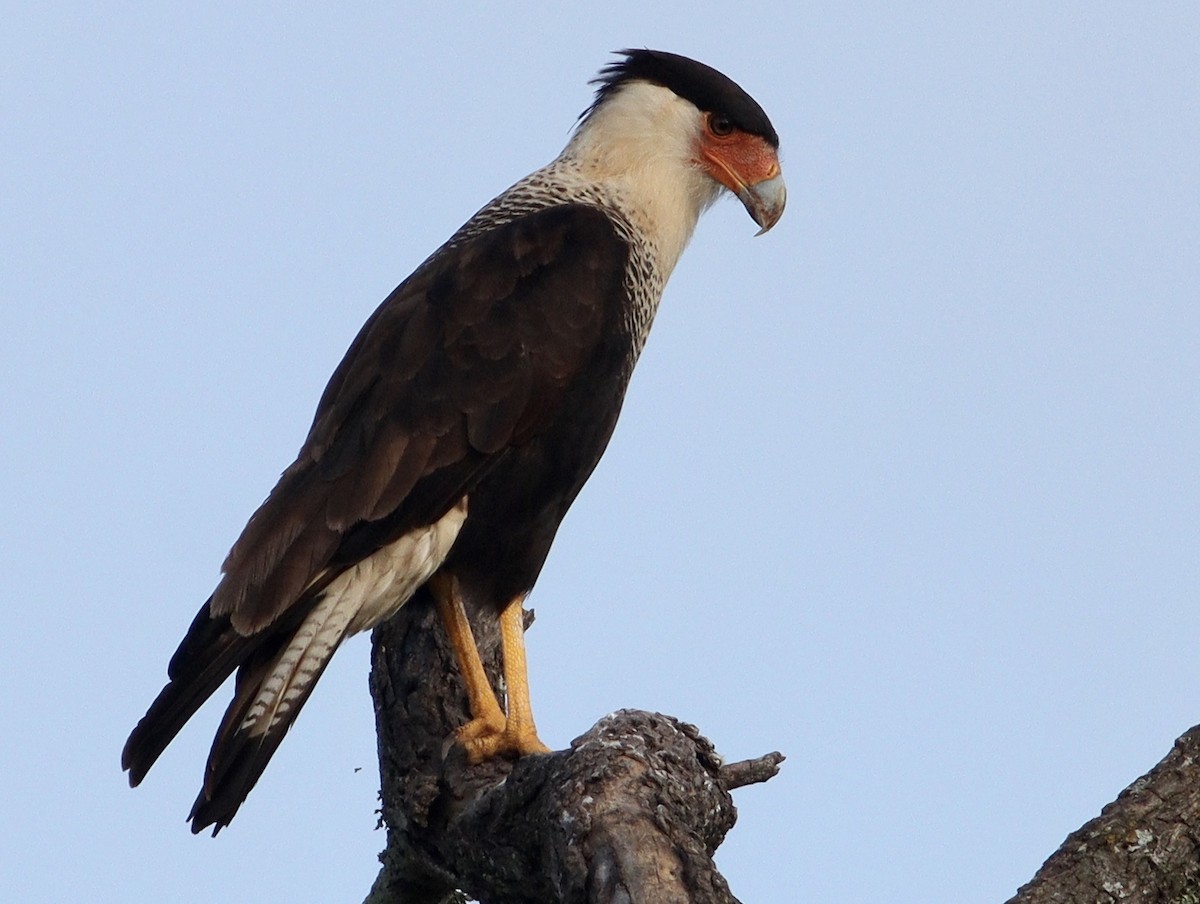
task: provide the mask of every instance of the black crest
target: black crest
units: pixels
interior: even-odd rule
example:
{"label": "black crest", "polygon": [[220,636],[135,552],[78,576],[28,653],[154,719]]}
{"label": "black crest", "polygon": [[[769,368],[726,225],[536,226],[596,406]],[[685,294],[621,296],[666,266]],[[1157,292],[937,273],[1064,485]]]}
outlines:
{"label": "black crest", "polygon": [[586,119],[625,83],[640,80],[663,86],[697,106],[701,111],[725,115],[738,129],[760,136],[775,148],[779,145],[778,136],[769,119],[759,104],[737,84],[718,70],[684,56],[661,51],[625,49],[616,53],[623,58],[604,67],[592,84],[598,85],[595,98],[580,119]]}

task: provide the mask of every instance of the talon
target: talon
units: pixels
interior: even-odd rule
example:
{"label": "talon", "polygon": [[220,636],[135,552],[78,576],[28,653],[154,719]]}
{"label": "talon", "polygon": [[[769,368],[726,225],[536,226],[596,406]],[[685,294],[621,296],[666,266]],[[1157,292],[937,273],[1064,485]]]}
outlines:
{"label": "talon", "polygon": [[458,729],[455,736],[458,742],[469,747],[470,743],[492,737],[503,735],[505,728],[505,720],[502,714],[498,710],[494,717],[486,716],[475,718]]}
{"label": "talon", "polygon": [[524,644],[524,625],[523,594],[512,599],[499,614],[506,686],[508,690],[508,715],[501,707],[488,681],[455,579],[449,574],[437,574],[430,580],[430,588],[434,595],[465,685],[472,719],[456,731],[455,740],[465,748],[469,763],[478,764],[497,755],[515,757],[552,752],[537,736],[531,711]]}
{"label": "talon", "polygon": [[474,766],[496,756],[518,758],[533,754],[549,754],[552,750],[540,740],[532,726],[525,730],[514,729],[506,727],[500,731],[470,738],[464,737],[466,730],[481,720],[474,720],[459,731],[459,739],[465,748],[469,762]]}

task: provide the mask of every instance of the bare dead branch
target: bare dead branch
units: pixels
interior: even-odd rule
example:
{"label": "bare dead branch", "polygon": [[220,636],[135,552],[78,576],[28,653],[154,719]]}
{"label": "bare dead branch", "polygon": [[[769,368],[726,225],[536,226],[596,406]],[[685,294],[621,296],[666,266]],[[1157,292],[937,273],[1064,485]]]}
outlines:
{"label": "bare dead branch", "polygon": [[1200,901],[1200,725],[1181,735],[1168,755],[1148,773],[1135,781],[1095,818],[1070,835],[1027,885],[1023,886],[1007,904],[1162,904]]}
{"label": "bare dead branch", "polygon": [[[736,904],[711,858],[737,818],[729,790],[774,776],[783,757],[778,753],[723,767],[712,746],[694,727],[659,714],[625,710],[607,716],[562,752],[470,766],[452,738],[454,728],[467,720],[466,707],[458,682],[443,677],[457,674],[429,601],[421,595],[375,634],[372,677],[381,757],[383,820],[389,830],[383,868],[367,900],[370,904],[449,904],[458,888],[485,904],[551,904],[555,902],[638,902],[642,904]],[[494,681],[498,662],[498,637],[486,618],[474,628]]]}
{"label": "bare dead branch", "polygon": [[725,765],[720,768],[720,778],[726,790],[733,790],[747,785],[765,782],[779,773],[780,764],[785,760],[784,755],[776,751],[757,758]]}

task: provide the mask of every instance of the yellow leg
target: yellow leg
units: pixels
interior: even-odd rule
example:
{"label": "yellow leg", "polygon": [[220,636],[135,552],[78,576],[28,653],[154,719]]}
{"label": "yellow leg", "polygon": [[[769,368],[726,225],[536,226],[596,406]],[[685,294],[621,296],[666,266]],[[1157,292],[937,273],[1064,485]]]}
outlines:
{"label": "yellow leg", "polygon": [[463,744],[472,763],[478,763],[497,755],[523,755],[549,752],[549,748],[539,740],[532,717],[524,642],[524,624],[523,595],[512,600],[501,613],[500,623],[508,712],[506,717],[487,678],[454,577],[438,573],[429,583],[463,678],[473,719],[457,731],[457,739]]}
{"label": "yellow leg", "polygon": [[514,753],[519,756],[535,753],[551,753],[538,736],[538,729],[533,723],[533,706],[529,701],[529,673],[524,656],[524,594],[510,602],[500,614],[500,638],[504,651],[504,684],[509,704],[509,717],[504,724],[504,735],[497,749],[483,755],[491,756],[497,753]]}
{"label": "yellow leg", "polygon": [[461,741],[502,734],[505,727],[505,716],[487,678],[455,581],[450,576],[438,574],[431,579],[430,585],[466,688],[472,720],[459,730],[458,736]]}

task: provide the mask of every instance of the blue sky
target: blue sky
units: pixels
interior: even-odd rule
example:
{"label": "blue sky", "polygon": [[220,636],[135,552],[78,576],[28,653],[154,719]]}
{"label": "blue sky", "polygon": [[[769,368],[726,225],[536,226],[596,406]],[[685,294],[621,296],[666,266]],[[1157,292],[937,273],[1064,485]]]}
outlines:
{"label": "blue sky", "polygon": [[1197,5],[842,3],[531,5],[520,14],[492,5],[415,13],[396,5],[48,4],[8,16],[0,41],[0,374],[3,378],[5,535],[0,561],[10,587],[0,672],[0,768],[6,776],[2,897],[20,901],[356,901],[376,874],[376,769],[364,637],[343,649],[249,802],[221,838],[191,837],[184,822],[223,701],[202,711],[137,791],[127,789],[117,761],[123,739],[163,681],[167,657],[212,586],[227,546],[299,446],[323,384],[363,320],[385,294],[483,202],[557,153],[591,94],[587,82],[620,46],[652,46],[696,56],[733,76],[763,104],[780,133],[791,202],[782,222],[762,239],[736,201],[711,210],[672,280],[609,453],[572,511],[530,602],[539,615],[529,639],[535,709],[544,740],[559,748],[617,707],[659,709],[698,724],[730,760],[782,749],[789,761],[771,784],[738,791],[740,821],[717,859],[742,900],[946,902],[1005,900],[1070,832],[1160,758],[1200,714],[1195,658],[1200,629],[1200,67]]}

